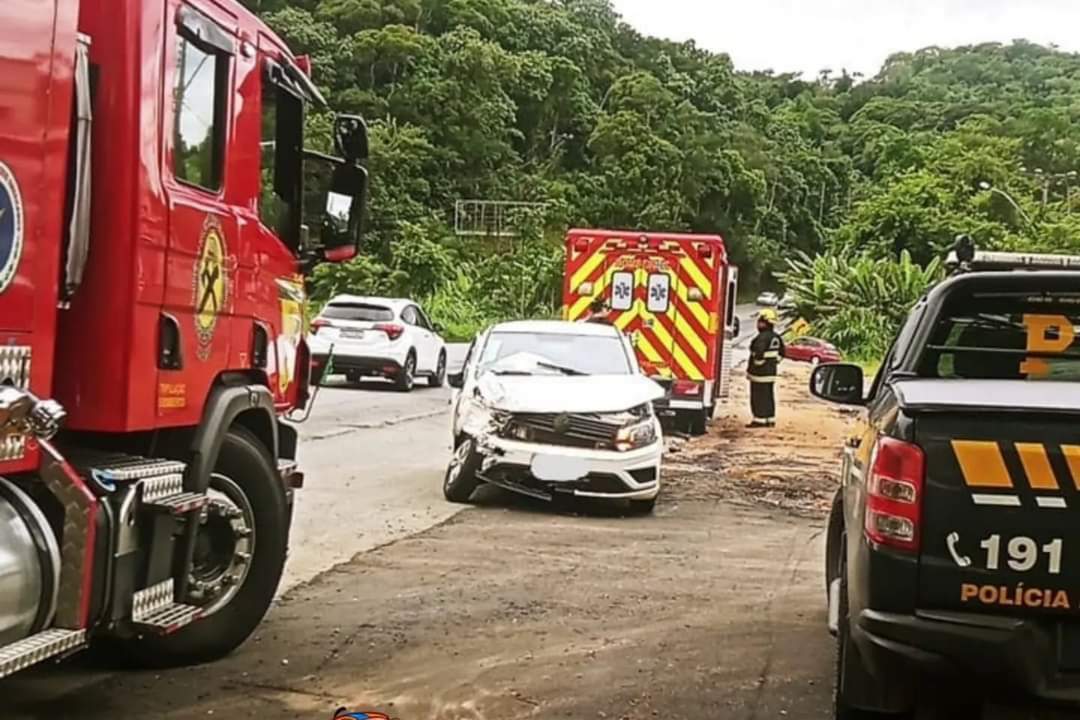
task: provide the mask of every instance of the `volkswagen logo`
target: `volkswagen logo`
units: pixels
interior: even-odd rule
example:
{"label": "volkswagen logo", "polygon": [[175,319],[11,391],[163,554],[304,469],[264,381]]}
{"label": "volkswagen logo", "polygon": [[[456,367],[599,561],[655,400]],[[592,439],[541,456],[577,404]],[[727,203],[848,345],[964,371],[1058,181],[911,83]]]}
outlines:
{"label": "volkswagen logo", "polygon": [[555,417],[553,421],[553,427],[554,431],[560,434],[564,434],[569,431],[571,424],[571,419],[569,415],[565,414],[560,414]]}

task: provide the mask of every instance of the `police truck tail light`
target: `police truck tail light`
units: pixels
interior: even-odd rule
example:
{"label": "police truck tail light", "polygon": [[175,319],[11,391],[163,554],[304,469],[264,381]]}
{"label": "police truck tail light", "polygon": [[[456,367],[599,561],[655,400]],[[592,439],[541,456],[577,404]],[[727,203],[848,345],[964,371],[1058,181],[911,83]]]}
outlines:
{"label": "police truck tail light", "polygon": [[701,383],[692,381],[678,380],[673,383],[672,388],[673,395],[681,397],[696,397],[701,394],[703,387]]}
{"label": "police truck tail light", "polygon": [[920,547],[920,525],[925,476],[925,454],[919,446],[888,437],[881,437],[878,442],[873,454],[867,489],[865,531],[867,538],[874,543],[910,552],[917,552]]}
{"label": "police truck tail light", "polygon": [[403,334],[405,329],[402,325],[395,323],[382,323],[374,325],[374,330],[385,332],[389,340],[393,341],[398,339]]}
{"label": "police truck tail light", "polygon": [[311,327],[312,332],[316,334],[323,328],[332,327],[332,325],[329,321],[324,319],[319,318],[312,321]]}

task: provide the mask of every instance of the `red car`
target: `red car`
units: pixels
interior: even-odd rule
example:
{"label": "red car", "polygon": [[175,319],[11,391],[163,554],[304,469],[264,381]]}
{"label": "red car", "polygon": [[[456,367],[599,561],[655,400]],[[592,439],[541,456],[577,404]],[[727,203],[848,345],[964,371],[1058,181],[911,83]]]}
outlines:
{"label": "red car", "polygon": [[842,358],[840,353],[834,345],[818,338],[808,337],[801,337],[793,340],[786,345],[785,358],[797,361],[809,362],[813,364],[835,362],[839,362]]}

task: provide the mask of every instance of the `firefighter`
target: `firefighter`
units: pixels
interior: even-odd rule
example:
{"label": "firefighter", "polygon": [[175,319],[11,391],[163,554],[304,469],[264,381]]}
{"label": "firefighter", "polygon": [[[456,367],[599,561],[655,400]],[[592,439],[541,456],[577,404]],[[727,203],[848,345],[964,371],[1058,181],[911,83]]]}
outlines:
{"label": "firefighter", "polygon": [[772,309],[763,309],[759,315],[757,321],[758,333],[750,345],[750,357],[748,365],[748,375],[750,382],[750,396],[753,419],[748,427],[774,427],[776,412],[775,389],[779,363],[785,352],[784,342],[775,330],[778,319],[776,311]]}
{"label": "firefighter", "polygon": [[581,319],[584,322],[598,323],[612,325],[614,324],[610,317],[610,309],[606,300],[601,297],[597,297],[591,303],[587,312]]}

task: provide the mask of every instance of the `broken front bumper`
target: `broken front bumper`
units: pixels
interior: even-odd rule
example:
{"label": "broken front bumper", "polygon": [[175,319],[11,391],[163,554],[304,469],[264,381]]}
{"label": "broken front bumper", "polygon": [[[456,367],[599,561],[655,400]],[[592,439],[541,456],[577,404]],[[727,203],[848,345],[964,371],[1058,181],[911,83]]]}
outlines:
{"label": "broken front bumper", "polygon": [[[485,456],[479,475],[485,481],[509,490],[549,501],[558,495],[615,499],[648,500],[656,497],[660,490],[660,472],[663,444],[660,440],[646,447],[625,452],[566,447],[524,442],[499,438],[488,438],[481,442],[478,449]],[[538,456],[555,456],[575,463],[583,470],[580,476],[571,480],[549,480],[536,477],[532,470],[534,459]]]}

